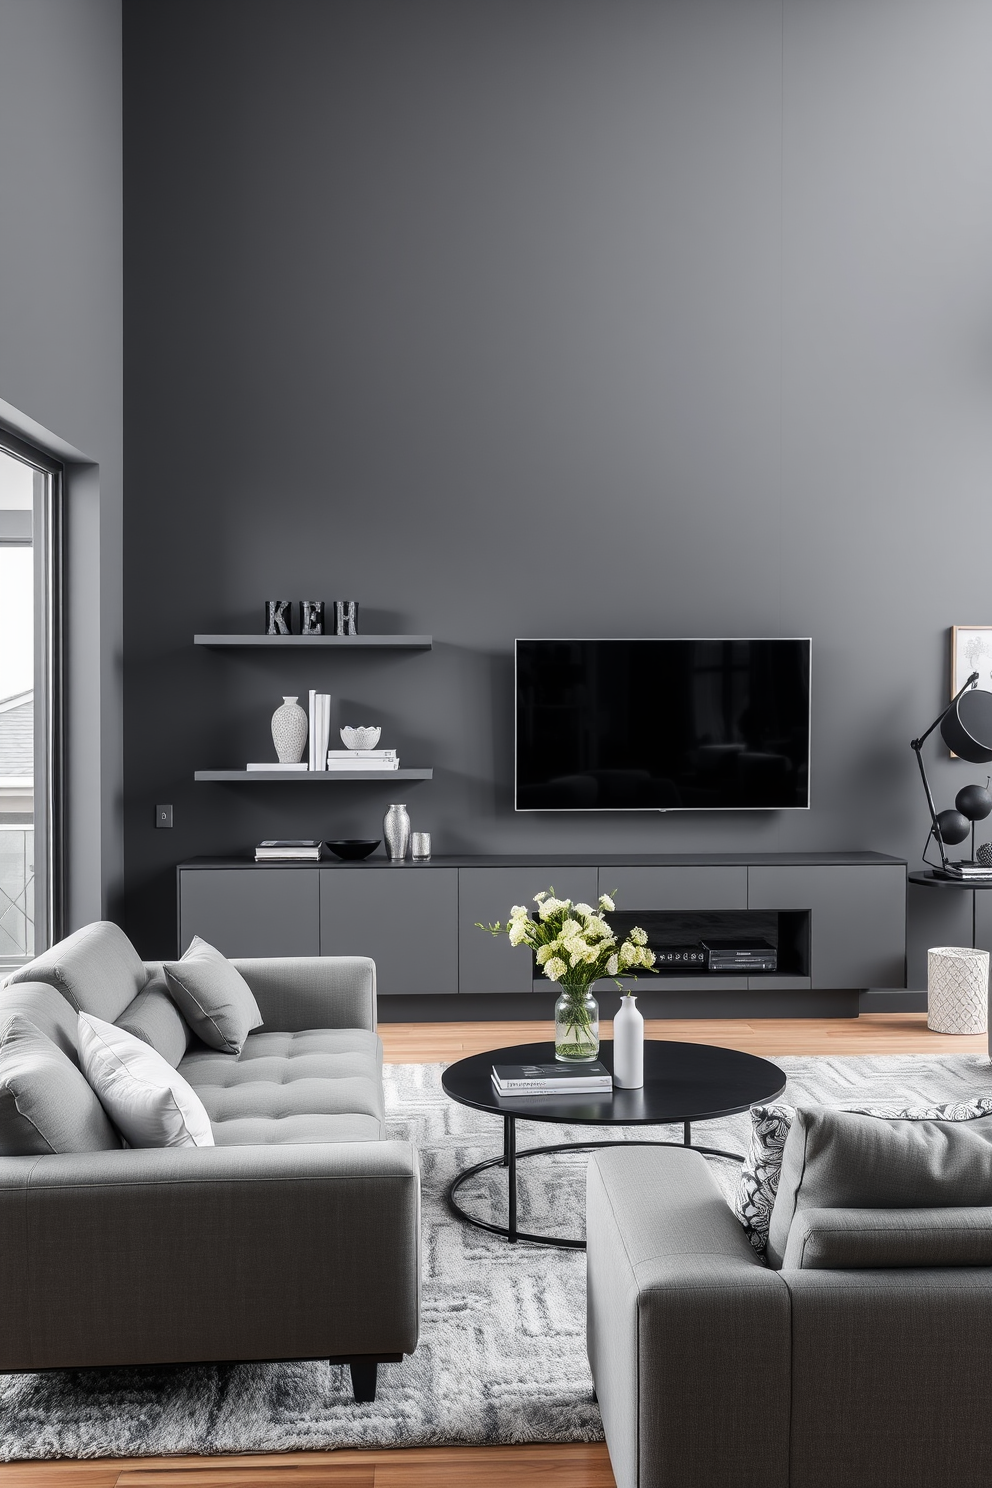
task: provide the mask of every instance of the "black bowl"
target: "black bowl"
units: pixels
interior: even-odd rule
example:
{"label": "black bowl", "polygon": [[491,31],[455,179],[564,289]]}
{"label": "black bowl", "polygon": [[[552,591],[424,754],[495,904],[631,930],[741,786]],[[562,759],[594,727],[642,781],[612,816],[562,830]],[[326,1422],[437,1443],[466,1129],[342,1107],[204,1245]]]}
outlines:
{"label": "black bowl", "polygon": [[326,845],[332,853],[342,860],[360,860],[368,857],[379,845],[381,839],[341,839],[333,841],[327,841]]}

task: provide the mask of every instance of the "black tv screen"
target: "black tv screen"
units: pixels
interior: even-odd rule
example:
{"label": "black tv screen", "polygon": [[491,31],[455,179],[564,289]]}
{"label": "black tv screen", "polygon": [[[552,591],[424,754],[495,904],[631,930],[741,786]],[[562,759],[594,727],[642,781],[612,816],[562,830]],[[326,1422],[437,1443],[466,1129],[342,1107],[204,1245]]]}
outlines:
{"label": "black tv screen", "polygon": [[810,640],[806,638],[726,639],[520,639],[516,641],[516,743],[515,804],[518,811],[807,809],[809,802],[810,704]]}

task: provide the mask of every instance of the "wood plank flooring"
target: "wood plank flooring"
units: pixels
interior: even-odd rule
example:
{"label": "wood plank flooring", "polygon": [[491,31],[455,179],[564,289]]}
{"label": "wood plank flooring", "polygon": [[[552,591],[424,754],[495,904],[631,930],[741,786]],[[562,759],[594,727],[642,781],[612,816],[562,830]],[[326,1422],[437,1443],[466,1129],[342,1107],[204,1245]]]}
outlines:
{"label": "wood plank flooring", "polygon": [[[121,1459],[83,1462],[47,1462],[0,1465],[0,1488],[457,1488],[603,1488],[615,1488],[607,1452],[603,1444],[485,1448],[464,1447],[298,1453],[216,1458]],[[838,1020],[650,1020],[646,1026],[649,1037],[729,1046],[768,1056],[799,1054],[969,1053],[986,1051],[986,1036],[949,1036],[929,1032],[925,1013],[885,1014]],[[445,1062],[501,1046],[551,1038],[552,1024],[520,1021],[476,1023],[380,1024],[387,1062]],[[603,1037],[611,1036],[610,1024],[604,1024]]]}

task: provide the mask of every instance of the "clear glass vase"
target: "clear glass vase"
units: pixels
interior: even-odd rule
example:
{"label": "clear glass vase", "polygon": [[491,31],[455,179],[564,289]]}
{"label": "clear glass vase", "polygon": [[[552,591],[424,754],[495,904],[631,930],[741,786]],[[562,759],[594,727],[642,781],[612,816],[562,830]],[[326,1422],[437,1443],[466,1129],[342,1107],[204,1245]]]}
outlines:
{"label": "clear glass vase", "polygon": [[558,1061],[570,1063],[586,1063],[597,1060],[600,1045],[598,1004],[588,988],[574,988],[564,987],[555,1004],[555,1056]]}

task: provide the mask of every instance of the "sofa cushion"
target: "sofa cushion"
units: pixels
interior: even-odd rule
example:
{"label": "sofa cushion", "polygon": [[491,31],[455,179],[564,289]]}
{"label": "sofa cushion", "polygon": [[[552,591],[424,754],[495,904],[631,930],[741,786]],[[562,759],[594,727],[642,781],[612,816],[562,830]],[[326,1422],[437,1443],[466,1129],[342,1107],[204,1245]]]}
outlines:
{"label": "sofa cushion", "polygon": [[992,1266],[992,1206],[913,1209],[853,1209],[809,1208],[799,1210],[789,1231],[782,1270],[796,1269],[859,1269],[979,1266]]}
{"label": "sofa cushion", "polygon": [[117,1026],[147,1043],[167,1060],[174,1069],[178,1066],[188,1047],[191,1035],[189,1026],[169,993],[161,966],[152,964],[149,968],[149,980],[142,990],[116,1020]]}
{"label": "sofa cushion", "polygon": [[0,990],[0,1020],[13,1013],[21,1013],[64,1054],[78,1067],[78,1054],[76,1044],[77,1014],[63,995],[47,984],[23,982],[16,984],[8,984]]}
{"label": "sofa cushion", "polygon": [[202,1103],[179,1072],[145,1042],[119,1028],[83,1012],[79,1015],[77,1039],[83,1072],[127,1142],[135,1148],[200,1147],[214,1146],[212,1131]]}
{"label": "sofa cushion", "polygon": [[31,1156],[102,1151],[121,1147],[121,1142],[101,1104],[78,1068],[54,1043],[20,1012],[13,1012],[0,1020],[0,1152],[5,1156]]}
{"label": "sofa cushion", "polygon": [[381,1079],[381,1044],[376,1034],[361,1029],[258,1033],[250,1034],[239,1058],[199,1047],[189,1050],[179,1069],[199,1096],[211,1121],[216,1145],[375,1140],[385,1136],[384,1106]]}
{"label": "sofa cushion", "polygon": [[112,922],[94,922],[73,933],[8,977],[8,985],[29,981],[50,984],[67,999],[74,1010],[90,1013],[109,1022],[115,1021],[143,987],[147,978],[146,968],[123,931]]}
{"label": "sofa cushion", "polygon": [[[794,1106],[779,1103],[752,1106],[750,1142],[739,1175],[735,1198],[735,1210],[752,1246],[760,1256],[765,1253],[771,1216],[779,1184],[783,1151],[795,1114]],[[907,1107],[899,1103],[859,1104],[840,1108],[875,1116],[911,1120],[968,1121],[992,1113],[992,1098],[980,1097],[968,1102],[955,1102],[929,1106]]]}
{"label": "sofa cushion", "polygon": [[782,1265],[792,1224],[802,1209],[907,1209],[992,1206],[992,1114],[966,1122],[894,1119],[821,1107],[797,1108],[783,1153],[781,1177],[769,1227],[768,1258],[773,1265]]}
{"label": "sofa cushion", "polygon": [[250,988],[242,975],[218,950],[195,936],[180,961],[163,963],[163,969],[170,992],[192,1028],[204,1043],[222,1052],[239,1054],[250,1031],[262,1026],[262,1016]]}

